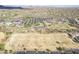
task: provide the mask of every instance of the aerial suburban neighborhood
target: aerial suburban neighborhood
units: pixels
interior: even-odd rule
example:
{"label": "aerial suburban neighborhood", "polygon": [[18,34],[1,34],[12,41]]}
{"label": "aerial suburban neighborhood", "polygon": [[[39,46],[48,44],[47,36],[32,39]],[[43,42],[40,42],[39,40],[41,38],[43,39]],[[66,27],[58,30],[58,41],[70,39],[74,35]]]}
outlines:
{"label": "aerial suburban neighborhood", "polygon": [[79,54],[79,6],[75,7],[66,7],[44,6],[16,6],[18,7],[14,6],[8,6],[0,5],[0,54],[11,54],[9,53],[14,54],[75,54],[75,53]]}

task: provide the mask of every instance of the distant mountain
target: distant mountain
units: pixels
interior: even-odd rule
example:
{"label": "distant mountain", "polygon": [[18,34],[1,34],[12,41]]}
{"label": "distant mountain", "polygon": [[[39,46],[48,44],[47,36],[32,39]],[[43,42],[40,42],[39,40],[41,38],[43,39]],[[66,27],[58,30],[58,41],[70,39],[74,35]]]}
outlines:
{"label": "distant mountain", "polygon": [[44,8],[42,7],[47,8],[51,7],[50,8],[56,7],[54,8],[79,8],[79,5],[47,5],[43,6],[37,5],[36,6],[30,5],[0,5],[0,9],[30,9],[35,7],[35,8],[39,7],[40,8]]}
{"label": "distant mountain", "polygon": [[0,9],[22,9],[22,7],[21,7],[9,6],[0,5]]}

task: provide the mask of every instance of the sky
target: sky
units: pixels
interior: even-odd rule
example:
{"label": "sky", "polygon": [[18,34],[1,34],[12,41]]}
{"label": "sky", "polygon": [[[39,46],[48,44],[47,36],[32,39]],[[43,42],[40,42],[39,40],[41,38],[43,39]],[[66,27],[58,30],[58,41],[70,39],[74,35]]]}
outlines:
{"label": "sky", "polygon": [[0,0],[0,5],[79,5],[79,0]]}

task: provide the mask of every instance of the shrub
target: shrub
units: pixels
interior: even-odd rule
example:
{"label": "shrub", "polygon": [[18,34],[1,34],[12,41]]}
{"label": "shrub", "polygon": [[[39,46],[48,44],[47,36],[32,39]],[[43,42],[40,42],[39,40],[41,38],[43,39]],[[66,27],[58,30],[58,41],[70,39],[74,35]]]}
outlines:
{"label": "shrub", "polygon": [[10,50],[9,49],[9,53],[12,53],[14,51]]}
{"label": "shrub", "polygon": [[66,49],[63,47],[57,47],[55,48],[59,51],[64,51]]}
{"label": "shrub", "polygon": [[4,50],[4,44],[0,44],[0,51]]}
{"label": "shrub", "polygon": [[4,50],[4,53],[8,53],[8,50]]}

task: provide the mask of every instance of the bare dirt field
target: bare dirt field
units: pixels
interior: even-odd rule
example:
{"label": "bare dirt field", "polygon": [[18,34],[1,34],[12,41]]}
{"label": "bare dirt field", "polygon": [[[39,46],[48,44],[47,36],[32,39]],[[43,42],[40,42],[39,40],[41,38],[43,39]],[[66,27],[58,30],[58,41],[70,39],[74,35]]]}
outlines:
{"label": "bare dirt field", "polygon": [[45,34],[31,33],[16,33],[12,34],[10,38],[9,37],[7,43],[6,41],[5,49],[10,50],[16,51],[20,51],[24,50],[24,49],[28,51],[28,50],[32,51],[36,50],[40,51],[44,51],[48,50],[53,51],[57,51],[57,48],[61,47],[61,49],[65,48],[69,49],[74,48],[79,48],[79,44],[78,43],[74,43],[70,37],[69,39],[69,36],[65,33],[57,33]]}

